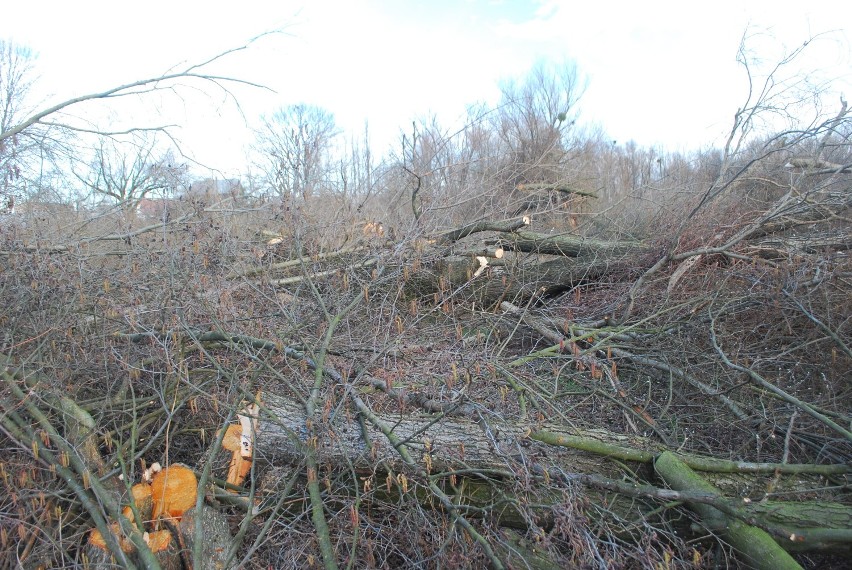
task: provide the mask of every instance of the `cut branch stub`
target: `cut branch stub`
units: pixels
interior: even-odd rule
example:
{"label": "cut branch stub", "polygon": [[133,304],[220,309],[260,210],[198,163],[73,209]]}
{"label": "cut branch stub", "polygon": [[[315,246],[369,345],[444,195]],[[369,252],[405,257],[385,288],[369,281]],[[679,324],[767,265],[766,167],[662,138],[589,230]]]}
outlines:
{"label": "cut branch stub", "polygon": [[[245,430],[241,424],[234,424],[229,426],[223,439],[222,447],[231,452],[232,456],[229,466],[227,477],[227,482],[232,485],[239,486],[243,483],[247,475],[251,468],[251,454],[252,448],[250,440],[250,431],[248,446],[244,445]],[[247,449],[247,455],[243,454]]]}
{"label": "cut branch stub", "polygon": [[163,516],[180,519],[185,511],[195,506],[197,495],[197,479],[193,471],[187,467],[176,464],[167,467],[154,475],[151,485],[153,504],[152,518]]}

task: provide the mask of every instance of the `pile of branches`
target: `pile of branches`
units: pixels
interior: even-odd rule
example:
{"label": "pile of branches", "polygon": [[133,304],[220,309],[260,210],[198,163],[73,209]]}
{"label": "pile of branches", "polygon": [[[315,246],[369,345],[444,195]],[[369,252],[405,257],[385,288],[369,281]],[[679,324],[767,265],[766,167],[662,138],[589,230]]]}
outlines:
{"label": "pile of branches", "polygon": [[[133,232],[49,244],[10,243],[4,253],[3,436],[1,558],[46,566],[85,564],[92,527],[109,537],[108,520],[120,521],[130,487],[150,463],[182,463],[197,472],[200,500],[227,519],[221,564],[238,567],[337,566],[645,567],[732,564],[791,567],[831,563],[850,552],[850,363],[850,178],[846,168],[785,167],[774,151],[731,167],[705,195],[698,196],[673,230],[643,241],[535,231],[535,218],[482,220],[457,229],[391,242],[371,228],[358,243],[337,249],[302,241],[312,228],[239,235],[247,220],[213,207]],[[257,407],[253,462],[245,484],[228,483],[221,435],[249,403]],[[105,546],[121,564],[157,565],[139,531],[127,522]],[[185,563],[206,568],[201,523]],[[767,169],[753,179],[771,180],[771,190],[753,187],[752,172]],[[733,192],[760,194],[760,200],[731,199]],[[129,554],[120,547],[124,536],[134,545]]]}
{"label": "pile of branches", "polygon": [[[327,224],[293,214],[288,228],[252,203],[197,204],[148,226],[122,218],[115,233],[88,234],[91,219],[67,224],[68,232],[49,236],[28,233],[26,220],[3,219],[0,322],[3,326],[0,381],[0,561],[29,567],[124,566],[241,567],[484,567],[503,568],[748,566],[782,568],[833,564],[847,557],[852,543],[850,392],[852,357],[849,208],[852,197],[850,126],[845,101],[836,118],[746,145],[761,100],[740,110],[713,183],[647,219],[645,234],[618,231],[602,206],[594,222],[582,226],[549,210],[548,227],[537,227],[536,204],[572,207],[571,185],[533,180],[517,184],[523,208],[496,210],[459,227],[422,228],[444,210],[430,208],[420,174],[411,196],[410,232],[391,240],[374,220],[365,224],[359,238],[343,245]],[[141,509],[132,492],[154,462],[186,472],[197,491],[173,521],[168,507]],[[161,559],[152,552],[151,534],[164,525],[180,551]],[[194,76],[194,68],[87,97],[100,100],[161,80]],[[21,134],[78,98],[34,116],[1,136]],[[584,191],[574,197],[593,202],[596,194]]]}

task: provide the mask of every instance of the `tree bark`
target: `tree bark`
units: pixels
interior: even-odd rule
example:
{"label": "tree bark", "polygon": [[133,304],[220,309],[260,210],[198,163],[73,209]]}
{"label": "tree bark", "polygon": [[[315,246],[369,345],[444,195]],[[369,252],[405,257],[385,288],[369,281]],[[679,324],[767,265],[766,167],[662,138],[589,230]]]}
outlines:
{"label": "tree bark", "polygon": [[[715,532],[721,532],[737,551],[743,556],[744,560],[755,568],[766,570],[789,570],[801,569],[800,565],[763,530],[727,516],[712,506],[699,503],[690,503],[691,508],[701,516],[702,523]],[[656,471],[675,490],[696,491],[719,495],[719,491],[694,472],[673,454],[667,452],[660,455],[655,464]]]}
{"label": "tree bark", "polygon": [[[607,502],[607,508],[627,513],[633,507],[627,496],[613,498],[606,490],[626,495],[634,491],[623,484],[621,466],[607,458],[632,463],[634,471],[651,480],[655,479],[649,463],[656,458],[655,469],[672,488],[689,492],[712,493],[718,502],[726,502],[725,496],[744,497],[748,489],[761,487],[760,478],[772,476],[772,465],[742,463],[739,471],[732,473],[734,462],[716,462],[690,456],[677,456],[644,438],[613,434],[604,430],[574,430],[561,426],[530,426],[523,422],[499,420],[474,412],[465,417],[413,413],[400,403],[399,410],[376,415],[406,447],[422,469],[432,476],[463,469],[468,475],[481,475],[460,500],[478,508],[487,507],[498,492],[490,487],[515,480],[517,472],[543,472],[554,469],[591,486],[590,498]],[[312,418],[311,424],[317,439],[314,445],[318,462],[327,468],[347,470],[350,464],[356,471],[383,480],[388,473],[411,473],[411,468],[388,438],[372,423],[359,421],[358,414],[338,405],[336,413]],[[737,511],[744,518],[799,538],[781,544],[786,550],[848,550],[852,544],[852,532],[846,531],[852,518],[852,508],[838,503],[786,503],[774,502],[737,505]],[[256,458],[279,466],[300,464],[308,445],[305,406],[285,396],[271,395],[265,403],[270,418],[262,420],[255,446]],[[696,509],[710,528],[732,528],[744,545],[764,537],[749,525],[736,518],[725,515],[706,503]],[[779,489],[812,488],[818,484],[816,475],[807,475],[808,467],[818,474],[846,472],[846,466],[788,466],[789,477],[779,483]],[[525,526],[525,517],[509,508],[498,516],[499,523],[514,528]],[[664,488],[634,495],[669,500]],[[698,476],[686,465],[713,470]],[[417,498],[425,505],[429,503],[428,492]],[[764,556],[745,547],[747,556]],[[500,497],[516,495],[501,488]],[[774,561],[787,559],[774,554]]]}
{"label": "tree bark", "polygon": [[605,257],[612,259],[629,254],[641,253],[647,251],[648,247],[641,242],[629,241],[616,241],[592,239],[569,234],[548,234],[526,231],[517,231],[498,238],[499,243],[508,250],[573,257],[586,256]]}
{"label": "tree bark", "polygon": [[599,198],[594,192],[576,189],[565,185],[545,183],[524,183],[517,185],[517,190],[529,192],[546,191],[558,192],[562,194],[582,196],[582,197]]}

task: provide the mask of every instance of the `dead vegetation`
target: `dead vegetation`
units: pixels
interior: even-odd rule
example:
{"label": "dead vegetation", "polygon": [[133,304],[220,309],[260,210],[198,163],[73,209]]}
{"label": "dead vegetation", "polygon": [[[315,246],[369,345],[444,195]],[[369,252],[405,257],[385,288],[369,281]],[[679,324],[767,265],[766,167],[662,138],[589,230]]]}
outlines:
{"label": "dead vegetation", "polygon": [[[299,191],[272,196],[206,194],[168,202],[158,219],[128,218],[128,211],[78,211],[48,235],[36,217],[9,216],[2,230],[3,352],[0,430],[0,557],[5,567],[158,566],[169,567],[588,568],[831,567],[847,557],[852,543],[850,385],[852,362],[850,319],[850,123],[846,108],[803,129],[748,139],[746,112],[769,109],[771,96],[746,103],[725,149],[687,156],[617,146],[571,130],[564,111],[575,103],[570,84],[550,84],[545,73],[507,95],[503,115],[477,115],[461,133],[444,134],[436,125],[418,125],[386,163],[351,165],[348,190],[296,175]],[[148,514],[131,492],[153,461],[187,466],[198,482],[184,515],[162,505]],[[174,542],[162,554],[152,552],[164,527]],[[538,97],[540,89],[555,89],[568,99]],[[89,543],[94,531],[104,540],[98,551]]]}

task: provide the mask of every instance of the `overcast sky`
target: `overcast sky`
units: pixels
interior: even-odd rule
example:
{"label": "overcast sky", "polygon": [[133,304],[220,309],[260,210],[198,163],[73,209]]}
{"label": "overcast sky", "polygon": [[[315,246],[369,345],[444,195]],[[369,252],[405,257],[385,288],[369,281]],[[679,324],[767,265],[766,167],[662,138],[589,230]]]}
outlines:
{"label": "overcast sky", "polygon": [[200,161],[232,174],[245,163],[244,145],[251,139],[250,124],[277,106],[306,101],[332,110],[342,128],[362,133],[365,120],[381,153],[413,119],[435,113],[449,126],[461,121],[466,105],[479,101],[496,103],[500,79],[523,76],[537,60],[572,61],[590,83],[579,107],[584,121],[601,125],[614,140],[679,149],[717,144],[745,95],[744,75],[736,63],[736,50],[746,29],[757,35],[749,44],[768,62],[817,34],[828,33],[812,45],[801,65],[834,78],[831,88],[852,98],[852,35],[843,27],[852,21],[852,1],[647,1],[387,0],[162,1],[64,1],[5,2],[0,20],[0,36],[29,46],[36,52],[42,90],[58,100],[164,72],[183,61],[195,63],[270,29],[286,29],[286,34],[269,37],[229,59],[221,71],[269,86],[275,93],[254,89],[238,89],[243,116],[219,94],[203,100],[190,97],[179,111],[169,106],[169,122],[181,122],[181,140]]}

